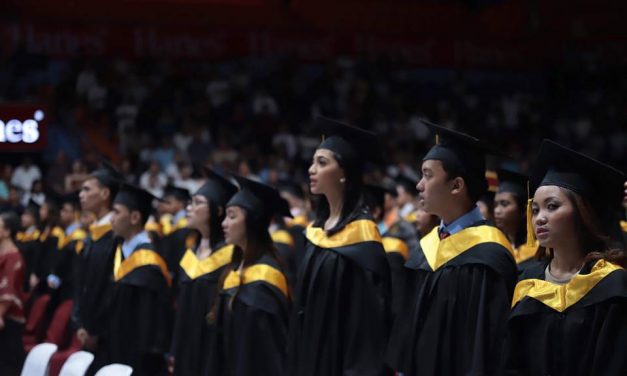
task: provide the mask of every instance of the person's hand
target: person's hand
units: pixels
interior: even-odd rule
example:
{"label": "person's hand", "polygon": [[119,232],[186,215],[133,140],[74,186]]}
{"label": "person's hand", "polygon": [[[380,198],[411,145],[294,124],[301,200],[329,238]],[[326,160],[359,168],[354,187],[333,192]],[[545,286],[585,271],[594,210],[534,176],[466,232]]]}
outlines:
{"label": "person's hand", "polygon": [[77,330],[77,337],[80,343],[84,346],[85,342],[89,335],[86,329],[82,328],[81,328]]}
{"label": "person's hand", "polygon": [[85,349],[91,352],[95,352],[98,346],[98,338],[99,337],[95,336],[88,335],[86,339],[85,338],[84,347]]}
{"label": "person's hand", "polygon": [[167,362],[168,372],[171,374],[175,373],[174,372],[175,360],[174,356],[170,355],[168,356],[167,357]]}
{"label": "person's hand", "polygon": [[35,288],[38,285],[39,281],[39,280],[35,274],[31,274],[29,279],[29,283],[31,288]]}

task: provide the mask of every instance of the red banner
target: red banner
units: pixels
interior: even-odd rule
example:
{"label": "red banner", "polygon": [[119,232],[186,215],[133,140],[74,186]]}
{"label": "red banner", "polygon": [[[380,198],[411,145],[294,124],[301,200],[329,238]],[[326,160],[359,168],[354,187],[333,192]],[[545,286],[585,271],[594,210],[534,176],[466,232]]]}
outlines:
{"label": "red banner", "polygon": [[289,55],[303,61],[324,62],[341,55],[381,57],[396,59],[411,65],[439,67],[472,68],[529,67],[559,58],[567,51],[564,46],[575,48],[579,53],[590,50],[611,56],[611,61],[624,61],[627,51],[626,37],[610,41],[597,38],[578,39],[576,44],[564,44],[549,37],[516,39],[495,36],[491,38],[440,37],[355,33],[312,32],[273,30],[264,31],[235,29],[185,28],[170,26],[152,27],[108,26],[76,26],[41,24],[0,25],[0,39],[6,55],[21,47],[30,53],[65,58],[73,58],[81,56],[119,56],[131,59],[149,57],[167,59],[195,59],[211,61],[236,57]]}
{"label": "red banner", "polygon": [[0,104],[0,152],[25,152],[40,151],[44,149],[46,145],[46,112],[43,106],[27,104]]}

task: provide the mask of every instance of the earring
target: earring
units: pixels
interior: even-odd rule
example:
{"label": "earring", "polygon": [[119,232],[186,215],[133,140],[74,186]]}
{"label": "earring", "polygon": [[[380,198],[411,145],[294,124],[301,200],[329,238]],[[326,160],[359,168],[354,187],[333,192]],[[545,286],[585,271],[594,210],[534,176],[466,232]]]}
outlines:
{"label": "earring", "polygon": [[346,181],[346,179],[345,178],[341,178],[340,181],[341,183],[345,183]]}

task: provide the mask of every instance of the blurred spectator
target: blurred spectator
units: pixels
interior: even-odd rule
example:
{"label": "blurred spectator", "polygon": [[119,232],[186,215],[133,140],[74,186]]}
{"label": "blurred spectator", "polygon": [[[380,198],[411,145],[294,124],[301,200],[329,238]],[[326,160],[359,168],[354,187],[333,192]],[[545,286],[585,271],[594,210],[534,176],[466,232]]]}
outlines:
{"label": "blurred spectator", "polygon": [[65,192],[67,188],[66,189],[65,179],[69,172],[67,155],[64,151],[60,150],[57,154],[54,162],[46,171],[46,180],[45,178],[46,186],[48,187],[53,191],[60,194]]}
{"label": "blurred spectator", "polygon": [[44,192],[44,188],[43,181],[38,179],[34,181],[32,186],[30,190],[24,193],[22,197],[22,205],[26,207],[31,200],[39,205],[43,205],[45,200],[46,196]]}
{"label": "blurred spectator", "polygon": [[163,188],[167,185],[168,181],[166,175],[162,173],[159,163],[156,161],[152,161],[149,166],[149,169],[141,175],[140,180],[140,187],[148,191],[155,196],[160,198],[163,194]]}
{"label": "blurred spectator", "polygon": [[0,167],[0,205],[5,204],[9,198],[9,189],[12,173],[12,168],[10,164],[6,164]]}
{"label": "blurred spectator", "polygon": [[126,177],[126,181],[132,184],[137,184],[137,178],[134,165],[131,159],[127,157],[126,157],[122,159],[120,169],[121,173]]}
{"label": "blurred spectator", "polygon": [[83,162],[79,158],[72,163],[72,167],[71,171],[65,178],[65,188],[66,192],[72,192],[76,191],[80,189],[83,182],[88,176],[87,168]]}
{"label": "blurred spectator", "polygon": [[34,165],[32,159],[29,157],[25,157],[19,166],[14,169],[11,180],[11,184],[17,186],[25,192],[29,192],[32,186],[34,181],[42,179],[41,171],[38,166]]}
{"label": "blurred spectator", "polygon": [[10,211],[15,213],[21,215],[23,208],[21,204],[21,191],[19,187],[11,185],[9,187],[9,191],[8,198],[6,202],[0,205],[0,212],[6,211]]}
{"label": "blurred spectator", "polygon": [[188,163],[181,163],[180,168],[180,178],[174,181],[175,185],[179,187],[187,189],[191,194],[195,193],[203,182],[193,178],[193,166]]}

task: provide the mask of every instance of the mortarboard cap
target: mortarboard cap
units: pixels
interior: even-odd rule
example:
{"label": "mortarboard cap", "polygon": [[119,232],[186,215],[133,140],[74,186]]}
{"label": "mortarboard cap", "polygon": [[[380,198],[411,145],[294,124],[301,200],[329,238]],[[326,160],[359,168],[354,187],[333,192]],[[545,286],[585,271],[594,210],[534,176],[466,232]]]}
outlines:
{"label": "mortarboard cap", "polygon": [[[402,186],[407,193],[413,196],[417,196],[418,195],[418,191],[416,187],[418,183],[418,181],[416,181],[405,175],[398,175],[395,180],[397,186]],[[398,195],[395,191],[394,196]]]}
{"label": "mortarboard cap", "polygon": [[100,183],[110,189],[113,197],[119,188],[119,184],[125,181],[125,177],[123,175],[114,165],[104,158],[100,159],[101,167],[92,172],[90,176],[97,179]]}
{"label": "mortarboard cap", "polygon": [[621,171],[561,145],[553,141],[545,139],[541,145],[539,154],[536,160],[530,180],[530,193],[534,193],[538,187],[543,186],[553,185],[568,189],[580,195],[594,205],[597,210],[619,206],[623,197],[625,176]]}
{"label": "mortarboard cap", "polygon": [[502,155],[502,153],[486,143],[470,135],[443,127],[427,121],[421,120],[424,125],[436,136],[436,144],[429,151],[422,160],[439,160],[448,164],[459,170],[464,174],[467,181],[466,183],[475,187],[475,191],[479,194],[483,194],[488,188],[485,176],[485,160],[486,154]]}
{"label": "mortarboard cap", "polygon": [[116,196],[113,203],[126,206],[129,210],[134,211],[136,210],[140,212],[142,216],[142,220],[145,222],[151,214],[153,207],[153,200],[157,200],[159,199],[147,191],[134,185],[127,183],[122,183]]}
{"label": "mortarboard cap", "polygon": [[324,139],[318,147],[318,149],[327,149],[337,154],[347,166],[358,166],[366,160],[377,162],[381,160],[381,153],[377,139],[377,134],[342,122],[321,116],[315,117],[315,124],[317,128],[322,134]]}
{"label": "mortarboard cap", "polygon": [[208,199],[211,202],[220,206],[225,206],[231,197],[238,191],[237,187],[227,179],[210,168],[205,166],[204,168],[207,178],[206,182],[193,194],[196,195],[201,195]]}
{"label": "mortarboard cap", "polygon": [[[592,205],[603,227],[610,229],[616,225],[614,215],[623,198],[625,175],[620,171],[610,166],[545,138],[542,143],[529,180],[529,196],[533,196],[538,188],[542,186],[556,186],[570,190],[580,195]],[[531,220],[532,216],[531,209],[532,197],[529,198],[527,208],[527,244],[533,244],[535,239]]]}
{"label": "mortarboard cap", "polygon": [[513,193],[516,196],[525,200],[527,196],[527,184],[529,179],[527,175],[507,169],[500,169],[497,171],[498,181],[498,193],[507,192]]}
{"label": "mortarboard cap", "polygon": [[190,194],[188,190],[184,188],[179,187],[172,185],[167,185],[164,189],[163,197],[164,199],[167,197],[172,197],[182,202],[186,203],[191,199]]}
{"label": "mortarboard cap", "polygon": [[304,192],[302,188],[298,183],[288,180],[280,180],[279,183],[278,187],[277,187],[280,192],[286,192],[298,198],[303,199],[305,198]]}
{"label": "mortarboard cap", "polygon": [[238,175],[233,175],[241,189],[227,202],[227,207],[232,206],[239,206],[247,210],[248,213],[260,221],[269,223],[271,219],[274,215],[278,215],[286,217],[291,217],[289,206],[284,204],[278,190],[268,185],[251,180]]}

